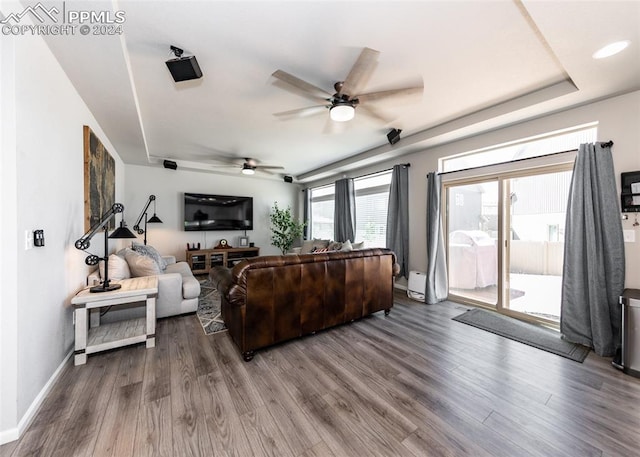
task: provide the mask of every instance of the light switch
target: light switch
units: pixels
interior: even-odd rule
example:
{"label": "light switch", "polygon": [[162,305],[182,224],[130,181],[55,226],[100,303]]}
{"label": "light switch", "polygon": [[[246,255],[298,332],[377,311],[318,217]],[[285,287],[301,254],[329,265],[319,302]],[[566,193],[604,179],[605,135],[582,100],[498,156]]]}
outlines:
{"label": "light switch", "polygon": [[33,248],[33,232],[30,230],[26,230],[25,233],[25,250],[29,250]]}
{"label": "light switch", "polygon": [[624,229],[623,232],[624,242],[632,243],[635,242],[635,230],[631,229]]}

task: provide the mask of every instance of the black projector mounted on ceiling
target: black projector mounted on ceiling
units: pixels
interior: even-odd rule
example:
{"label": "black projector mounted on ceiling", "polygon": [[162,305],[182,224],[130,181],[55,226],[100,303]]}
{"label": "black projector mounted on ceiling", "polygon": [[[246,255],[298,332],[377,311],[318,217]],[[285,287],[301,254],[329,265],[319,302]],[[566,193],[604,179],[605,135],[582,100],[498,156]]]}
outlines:
{"label": "black projector mounted on ceiling", "polygon": [[203,75],[195,56],[182,57],[183,50],[174,46],[170,46],[171,51],[175,54],[176,58],[166,61],[166,64],[175,82],[197,79],[202,77]]}

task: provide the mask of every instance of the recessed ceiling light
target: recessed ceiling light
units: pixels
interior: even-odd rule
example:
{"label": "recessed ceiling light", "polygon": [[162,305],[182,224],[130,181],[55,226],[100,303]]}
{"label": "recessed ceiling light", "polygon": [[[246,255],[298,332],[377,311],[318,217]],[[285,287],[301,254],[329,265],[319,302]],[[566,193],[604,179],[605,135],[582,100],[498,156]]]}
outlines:
{"label": "recessed ceiling light", "polygon": [[617,54],[627,48],[630,43],[627,39],[623,41],[620,41],[609,44],[605,46],[593,54],[593,59],[601,59],[609,57]]}

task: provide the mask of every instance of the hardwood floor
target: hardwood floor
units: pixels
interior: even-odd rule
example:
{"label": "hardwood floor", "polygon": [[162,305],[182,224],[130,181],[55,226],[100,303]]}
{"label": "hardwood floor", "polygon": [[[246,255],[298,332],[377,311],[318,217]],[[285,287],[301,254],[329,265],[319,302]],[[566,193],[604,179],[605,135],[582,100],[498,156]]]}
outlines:
{"label": "hardwood floor", "polygon": [[429,306],[408,300],[403,294],[396,294],[396,304],[388,318],[381,313],[344,326],[258,352],[252,362],[245,363],[226,333],[205,337],[195,315],[158,320],[156,348],[148,349],[141,345],[90,356],[86,365],[76,367],[70,362],[21,440],[0,447],[0,456],[242,456],[315,457],[340,456],[626,456],[640,456],[640,381],[611,368],[610,361],[591,354],[580,364],[451,320],[467,308],[450,303]]}

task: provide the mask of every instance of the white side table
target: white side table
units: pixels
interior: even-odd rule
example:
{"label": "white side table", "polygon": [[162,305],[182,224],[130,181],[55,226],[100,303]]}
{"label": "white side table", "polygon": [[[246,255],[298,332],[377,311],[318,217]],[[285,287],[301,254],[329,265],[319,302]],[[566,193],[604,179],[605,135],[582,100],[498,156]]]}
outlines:
{"label": "white side table", "polygon": [[[87,355],[102,351],[142,342],[146,342],[146,348],[155,347],[156,299],[158,291],[158,283],[156,275],[115,281],[123,287],[114,291],[95,293],[90,293],[88,287],[80,291],[70,300],[75,309],[75,342],[74,365],[86,364]],[[140,318],[107,324],[92,328],[88,326],[89,309],[146,301],[146,316]]]}

